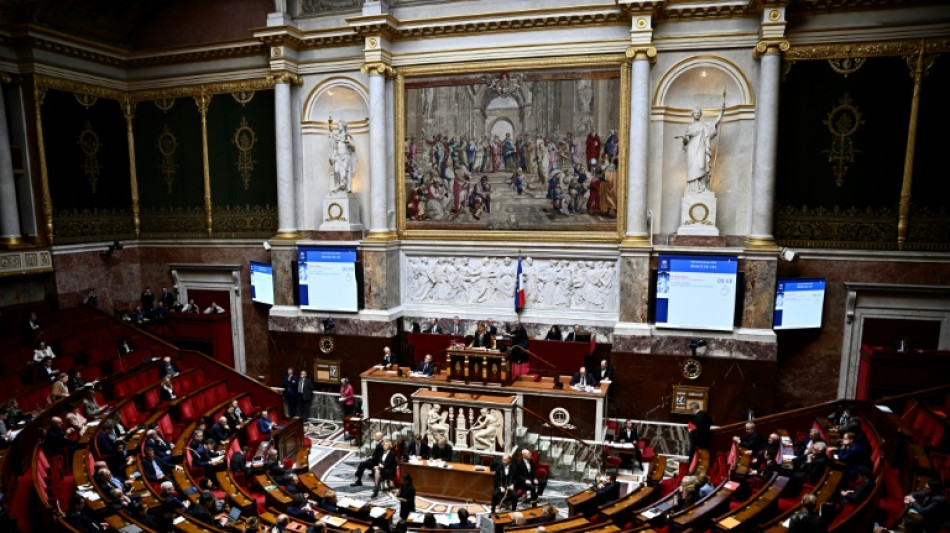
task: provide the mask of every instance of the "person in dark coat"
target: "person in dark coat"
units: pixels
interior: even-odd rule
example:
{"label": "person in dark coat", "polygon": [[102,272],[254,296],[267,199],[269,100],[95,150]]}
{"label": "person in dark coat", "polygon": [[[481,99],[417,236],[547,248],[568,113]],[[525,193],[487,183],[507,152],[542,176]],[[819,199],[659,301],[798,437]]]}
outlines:
{"label": "person in dark coat", "polygon": [[383,452],[378,462],[374,467],[374,476],[375,484],[373,494],[373,498],[378,495],[381,485],[384,480],[390,480],[394,479],[397,465],[396,454],[393,450],[393,443],[389,440],[383,441]]}
{"label": "person in dark coat", "polygon": [[494,488],[491,501],[491,513],[495,514],[497,506],[507,501],[511,501],[511,511],[515,511],[517,507],[517,488],[518,482],[517,469],[511,463],[511,459],[510,455],[506,454],[502,456],[502,462],[495,471],[494,482]]}
{"label": "person in dark coat", "polygon": [[283,392],[283,398],[286,403],[288,408],[286,412],[287,416],[291,418],[294,417],[296,410],[298,379],[294,372],[293,368],[288,368],[287,373],[284,377],[282,382]]}
{"label": "person in dark coat", "polygon": [[689,407],[693,414],[692,420],[688,426],[689,432],[690,443],[688,455],[690,462],[697,449],[709,448],[711,439],[711,431],[712,419],[705,411],[701,409],[698,402],[690,402]]}
{"label": "person in dark coat", "polygon": [[313,382],[309,379],[306,370],[301,370],[296,389],[296,399],[297,405],[295,415],[299,417],[309,418],[311,410],[311,405],[313,393]]}
{"label": "person in dark coat", "polygon": [[416,492],[411,475],[407,473],[402,475],[401,484],[396,497],[400,504],[399,516],[402,520],[406,520],[410,514],[416,511],[415,498]]}
{"label": "person in dark coat", "polygon": [[788,533],[827,533],[827,527],[825,521],[817,510],[817,498],[812,494],[806,494],[802,499],[802,503],[803,511],[792,516],[789,520]]}
{"label": "person in dark coat", "polygon": [[425,459],[429,457],[430,450],[427,442],[424,441],[422,435],[417,434],[414,438],[406,447],[403,454],[405,460],[408,460],[412,456],[416,456]]}

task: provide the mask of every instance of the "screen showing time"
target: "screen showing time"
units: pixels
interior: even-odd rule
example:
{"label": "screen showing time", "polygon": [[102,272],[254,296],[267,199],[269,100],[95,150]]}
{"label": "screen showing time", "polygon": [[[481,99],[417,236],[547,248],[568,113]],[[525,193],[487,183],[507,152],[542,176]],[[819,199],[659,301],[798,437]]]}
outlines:
{"label": "screen showing time", "polygon": [[657,283],[655,287],[656,307],[656,325],[660,327],[691,329],[733,330],[737,289],[738,259],[733,256],[706,256],[662,255],[658,257]]}
{"label": "screen showing time", "polygon": [[359,308],[356,269],[357,252],[354,248],[304,247],[299,247],[297,252],[298,258],[298,282],[300,307],[304,309],[327,311],[358,312]]}
{"label": "screen showing time", "polygon": [[773,330],[821,328],[823,305],[826,281],[822,278],[801,279],[779,279],[776,288],[776,292]]}

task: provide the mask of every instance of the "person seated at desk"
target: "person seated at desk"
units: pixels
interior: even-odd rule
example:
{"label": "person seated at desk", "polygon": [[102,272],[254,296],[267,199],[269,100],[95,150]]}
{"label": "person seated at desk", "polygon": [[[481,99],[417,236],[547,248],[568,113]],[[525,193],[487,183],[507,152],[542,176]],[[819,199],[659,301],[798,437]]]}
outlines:
{"label": "person seated at desk", "polygon": [[316,522],[316,517],[314,512],[310,507],[309,503],[304,495],[299,493],[294,495],[292,501],[286,506],[286,512],[290,517],[311,522]]}
{"label": "person seated at desk", "polygon": [[756,470],[752,470],[752,474],[759,473],[763,475],[770,475],[772,472],[781,467],[784,453],[781,438],[777,433],[771,433],[765,446],[757,458],[754,463]]}
{"label": "person seated at desk", "polygon": [[568,333],[564,340],[567,342],[586,342],[590,340],[589,338],[583,338],[587,335],[581,332],[580,324],[574,324],[572,331]]}
{"label": "person seated at desk", "polygon": [[[639,446],[639,435],[635,424],[633,420],[627,420],[624,427],[620,432],[618,436],[618,442],[622,443],[633,444],[634,454],[636,458],[640,469],[643,469],[642,456]],[[632,460],[628,454],[622,454],[622,465],[629,469],[632,465]]]}
{"label": "person seated at desk", "polygon": [[486,321],[486,328],[488,333],[493,337],[497,335],[498,333],[497,327],[494,324],[493,318],[489,317]]}
{"label": "person seated at desk", "polygon": [[260,416],[257,422],[259,431],[265,439],[269,439],[271,434],[274,429],[282,429],[283,425],[278,425],[273,422],[269,415],[269,410],[265,408],[261,410]]}
{"label": "person seated at desk", "polygon": [[860,467],[871,467],[870,454],[866,446],[862,443],[857,441],[856,434],[852,432],[848,432],[843,435],[841,447],[836,450],[837,454],[836,459],[844,463],[846,473],[850,476],[854,476]]}
{"label": "person seated at desk", "polygon": [[461,325],[459,316],[455,316],[452,323],[448,329],[448,334],[456,336],[464,336],[464,327]]}
{"label": "person seated at desk", "polygon": [[114,472],[116,477],[123,481],[127,480],[127,467],[134,464],[134,459],[126,449],[126,444],[120,440],[116,445],[112,453],[106,459],[107,466],[109,467],[110,471]]}
{"label": "person seated at desk", "polygon": [[391,349],[388,345],[383,348],[383,355],[381,363],[384,369],[388,369],[392,366],[397,364],[396,357],[391,353]]}
{"label": "person seated at desk", "polygon": [[375,432],[373,439],[375,443],[374,451],[370,457],[360,462],[357,468],[356,475],[356,481],[350,484],[350,486],[361,486],[363,474],[366,469],[372,469],[378,462],[383,450],[383,436],[382,432]]}
{"label": "person seated at desk", "polygon": [[172,375],[167,375],[160,381],[159,393],[159,397],[162,402],[169,402],[177,398],[172,382]]}
{"label": "person seated at desk", "polygon": [[743,449],[743,454],[748,455],[754,455],[761,451],[765,446],[765,442],[761,435],[756,429],[755,423],[750,421],[745,424],[745,434],[741,436],[734,436],[733,440],[736,445]]}
{"label": "person seated at desk", "polygon": [[450,529],[473,529],[477,526],[469,519],[470,515],[468,510],[463,507],[458,510],[458,522],[450,525]]}
{"label": "person seated at desk", "polygon": [[423,333],[432,334],[440,334],[444,333],[443,329],[438,322],[436,318],[432,317],[429,323]]}
{"label": "person seated at desk", "polygon": [[244,445],[238,450],[232,453],[229,459],[229,470],[233,473],[242,473],[246,475],[250,473],[250,470],[247,463],[250,448],[246,445]]}
{"label": "person seated at desk", "polygon": [[154,449],[157,460],[171,464],[171,455],[173,448],[169,443],[164,440],[156,429],[153,428],[146,431],[145,447]]}
{"label": "person seated at desk", "polygon": [[821,477],[830,465],[832,461],[828,458],[826,442],[816,442],[803,457],[796,459],[793,471],[787,484],[787,491],[790,493],[797,493],[805,482],[813,484],[818,482]]}
{"label": "person seated at desk", "polygon": [[424,441],[422,434],[416,434],[406,447],[403,453],[404,459],[407,460],[413,456],[425,459],[429,457],[430,450],[427,442]]}
{"label": "person seated at desk", "polygon": [[191,505],[188,509],[187,514],[198,521],[213,527],[223,526],[227,524],[227,516],[218,519],[214,518],[213,507],[215,504],[215,499],[213,495],[210,491],[202,491],[201,495],[197,504]]}
{"label": "person seated at desk", "polygon": [[109,530],[110,529],[107,523],[98,521],[92,518],[86,511],[86,499],[78,492],[71,495],[68,502],[68,510],[64,517],[64,521],[72,527],[73,529],[82,533],[95,533]]}
{"label": "person seated at desk", "polygon": [[433,362],[433,358],[431,354],[427,354],[422,362],[416,370],[416,374],[426,377],[431,377],[436,373],[435,363]]}
{"label": "person seated at desk", "polygon": [[612,382],[614,373],[613,368],[609,365],[607,360],[601,360],[600,367],[596,373],[595,376],[598,384],[602,382]]}
{"label": "person seated at desk", "polygon": [[34,350],[33,361],[35,363],[41,363],[44,359],[48,358],[52,360],[56,358],[56,356],[51,347],[47,345],[45,341],[39,340]]}
{"label": "person seated at desk", "polygon": [[67,385],[68,375],[66,372],[60,372],[53,383],[51,388],[50,399],[54,402],[68,397],[70,393]]}
{"label": "person seated at desk", "polygon": [[546,335],[544,340],[554,340],[559,341],[563,340],[562,334],[560,328],[556,325],[552,325]]}
{"label": "person seated at desk", "polygon": [[439,439],[436,445],[431,448],[430,455],[430,460],[441,460],[451,462],[453,450],[452,446],[448,443],[445,437]]}
{"label": "person seated at desk", "polygon": [[171,465],[161,463],[158,459],[155,450],[150,447],[146,447],[144,456],[141,460],[143,474],[148,481],[153,483],[165,481],[170,474],[173,468]]}
{"label": "person seated at desk", "polygon": [[330,489],[321,500],[319,504],[320,508],[330,513],[339,513],[338,501],[336,492]]}
{"label": "person seated at desk", "polygon": [[77,403],[70,403],[67,407],[67,411],[64,417],[65,426],[72,429],[81,434],[85,427],[88,421],[80,412],[80,405]]}
{"label": "person seated at desk", "polygon": [[507,501],[511,501],[511,511],[515,511],[517,507],[517,487],[518,481],[516,468],[511,463],[511,458],[509,454],[502,455],[502,464],[496,469],[494,479],[494,488],[491,500],[491,513],[495,515],[497,506]]}
{"label": "person seated at desk", "polygon": [[595,378],[588,373],[585,367],[580,367],[579,371],[573,375],[570,384],[573,387],[580,389],[595,385]]}
{"label": "person seated at desk", "polygon": [[485,324],[479,321],[472,343],[469,346],[469,348],[484,348],[489,349],[493,348],[494,343],[491,334],[489,333]]}
{"label": "person seated at desk", "polygon": [[867,467],[861,467],[857,472],[856,486],[852,489],[845,489],[839,490],[836,495],[837,502],[840,506],[849,505],[858,505],[869,497],[874,488],[875,484],[871,469]]}
{"label": "person seated at desk", "polygon": [[217,442],[223,442],[227,441],[232,431],[225,416],[220,416],[208,432],[209,437]]}
{"label": "person seated at desk", "polygon": [[620,485],[612,475],[607,475],[593,487],[600,501],[601,505],[611,502],[619,498],[620,489]]}
{"label": "person seated at desk", "polygon": [[823,533],[827,531],[827,527],[826,520],[819,514],[818,509],[817,499],[814,494],[806,494],[802,499],[802,505],[803,511],[792,516],[789,520],[788,529],[788,533]]}
{"label": "person seated at desk", "polygon": [[909,511],[903,522],[905,531],[911,533],[927,533],[940,531],[950,526],[950,507],[945,497],[942,484],[937,479],[932,479],[926,482],[925,491],[918,491],[905,496],[904,503],[909,506]]}
{"label": "person seated at desk", "polygon": [[521,453],[521,459],[516,463],[519,470],[518,477],[521,483],[521,488],[530,494],[531,505],[537,505],[538,499],[543,493],[547,483],[546,478],[536,476],[536,464],[531,458],[531,451],[527,449],[523,449]]}
{"label": "person seated at desk", "polygon": [[160,379],[169,376],[173,377],[179,374],[180,370],[177,364],[172,361],[171,357],[167,355],[163,357],[162,363],[159,367],[159,371],[158,376]]}
{"label": "person seated at desk", "polygon": [[283,463],[279,460],[277,448],[272,447],[267,450],[267,458],[264,465],[265,470],[275,484],[283,486],[286,491],[292,494],[299,492],[297,483],[299,477],[291,471],[284,467]]}
{"label": "person seated at desk", "polygon": [[219,314],[227,312],[213,300],[210,305],[203,312],[203,314]]}
{"label": "person seated at desk", "polygon": [[383,451],[377,464],[373,466],[374,479],[375,483],[372,497],[377,497],[383,480],[393,480],[395,476],[397,462],[396,461],[396,453],[392,451],[393,443],[389,440],[383,441]]}
{"label": "person seated at desk", "polygon": [[821,437],[821,433],[818,428],[812,427],[809,431],[808,436],[804,439],[794,444],[796,456],[797,454],[796,462],[802,459],[817,442],[825,443],[824,439]]}
{"label": "person seated at desk", "polygon": [[530,372],[529,357],[528,346],[529,348],[529,338],[526,330],[524,326],[520,321],[516,321],[509,333],[512,345],[508,353],[512,368],[512,377],[516,378],[522,374],[526,374]]}

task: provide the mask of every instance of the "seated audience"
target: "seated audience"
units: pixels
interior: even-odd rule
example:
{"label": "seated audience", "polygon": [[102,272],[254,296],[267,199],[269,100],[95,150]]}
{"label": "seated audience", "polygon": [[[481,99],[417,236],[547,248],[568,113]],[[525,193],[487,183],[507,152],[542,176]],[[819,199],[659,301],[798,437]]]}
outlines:
{"label": "seated audience", "polygon": [[612,475],[607,475],[593,487],[599,499],[601,505],[611,502],[619,498],[620,488],[619,484]]}
{"label": "seated audience", "polygon": [[555,340],[559,341],[563,340],[562,338],[562,334],[558,325],[552,325],[546,335],[544,340]]}
{"label": "seated audience", "polygon": [[745,455],[755,455],[763,449],[766,444],[760,433],[757,431],[755,423],[750,421],[745,424],[745,434],[741,436],[734,436],[733,440]]}
{"label": "seated audience", "polygon": [[145,477],[149,482],[158,483],[165,481],[171,473],[172,468],[167,463],[163,465],[158,458],[155,449],[146,446],[144,455],[141,460],[142,470]]}
{"label": "seated audience", "polygon": [[451,529],[471,529],[475,528],[475,525],[470,519],[469,511],[465,507],[458,509],[458,522],[451,525]]}
{"label": "seated audience", "polygon": [[826,520],[819,514],[817,500],[813,494],[806,494],[802,499],[802,511],[792,516],[789,520],[788,529],[788,533],[825,533],[827,530]]}
{"label": "seated audience", "polygon": [[432,317],[430,320],[426,329],[422,332],[430,334],[443,334],[443,328],[439,324],[436,318]]}
{"label": "seated audience", "polygon": [[929,533],[942,531],[950,527],[950,506],[946,500],[942,484],[937,479],[931,479],[926,483],[924,491],[913,492],[904,498],[904,502],[908,507],[908,513],[903,522],[905,533]]}
{"label": "seated audience", "polygon": [[44,340],[39,340],[34,351],[33,360],[34,363],[40,363],[47,358],[51,360],[57,358],[53,351],[52,347],[48,346]]}
{"label": "seated audience", "polygon": [[53,362],[52,358],[44,358],[37,369],[36,376],[36,383],[51,383],[56,379],[60,373],[58,370],[53,367]]}
{"label": "seated audience", "polygon": [[171,375],[166,375],[160,383],[159,392],[159,396],[161,401],[165,402],[169,402],[177,398],[174,389]]}
{"label": "seated audience", "polygon": [[81,371],[78,367],[74,367],[67,372],[68,376],[66,384],[69,391],[71,393],[75,392],[84,387],[85,383],[81,375]]}
{"label": "seated audience", "polygon": [[310,522],[314,522],[316,519],[314,511],[310,507],[309,503],[304,495],[298,493],[293,496],[292,501],[286,506],[286,512],[290,517]]}
{"label": "seated audience", "polygon": [[67,384],[68,378],[68,374],[60,371],[52,385],[50,396],[51,401],[55,402],[64,399],[68,397],[70,393]]}
{"label": "seated audience", "polygon": [[568,333],[564,340],[569,342],[578,341],[582,341],[581,332],[582,334],[579,324],[574,324],[572,331]]}
{"label": "seated audience", "polygon": [[875,482],[872,476],[872,471],[866,467],[860,467],[856,473],[857,479],[854,489],[843,489],[838,492],[837,497],[839,505],[857,505],[864,501],[871,493],[875,485]]}
{"label": "seated audience", "polygon": [[595,379],[587,372],[585,367],[580,367],[579,371],[573,375],[573,376],[569,384],[573,387],[579,387],[577,388],[592,386],[595,384]]}
{"label": "seated audience", "polygon": [[866,445],[856,439],[856,434],[852,432],[846,432],[842,438],[842,445],[836,450],[837,454],[836,458],[844,464],[846,473],[853,477],[859,468],[871,466],[870,453]]}
{"label": "seated audience", "polygon": [[175,376],[179,374],[180,370],[176,363],[173,362],[170,356],[167,355],[163,357],[161,366],[159,368],[159,378],[163,378],[167,376]]}
{"label": "seated audience", "polygon": [[420,434],[416,434],[413,439],[404,449],[403,456],[406,460],[413,456],[428,459],[430,450],[428,444],[423,440],[423,436]]}
{"label": "seated audience", "polygon": [[216,314],[225,313],[226,311],[213,300],[210,305],[204,310],[203,314]]}
{"label": "seated audience", "polygon": [[47,431],[45,439],[42,445],[45,453],[49,456],[62,455],[67,452],[70,456],[77,446],[76,441],[71,438],[75,431],[73,428],[65,428],[62,418],[54,416],[50,420],[50,426]]}
{"label": "seated audience", "polygon": [[210,438],[217,442],[223,442],[227,441],[232,431],[225,416],[220,416],[212,426],[208,433],[209,438]]}
{"label": "seated audience", "polygon": [[448,461],[452,461],[452,456],[453,448],[444,437],[438,440],[437,444],[430,449],[430,459]]}
{"label": "seated audience", "polygon": [[66,409],[66,413],[64,416],[64,423],[67,428],[71,428],[76,432],[81,434],[85,427],[88,421],[80,412],[80,405],[76,403],[70,403]]}
{"label": "seated audience", "polygon": [[435,363],[433,362],[433,358],[431,354],[427,354],[424,359],[424,360],[419,366],[416,371],[416,373],[423,376],[430,377],[434,375],[436,371]]}
{"label": "seated audience", "polygon": [[97,520],[87,511],[85,498],[80,493],[75,493],[70,496],[68,503],[68,509],[64,517],[65,522],[73,528],[81,533],[96,533],[109,530],[108,524]]}
{"label": "seated audience", "polygon": [[106,456],[110,455],[113,452],[116,441],[124,440],[117,435],[116,424],[112,419],[108,419],[101,423],[100,430],[96,437],[96,445],[101,455]]}
{"label": "seated audience", "polygon": [[248,474],[250,470],[248,466],[247,461],[249,454],[249,447],[245,445],[238,450],[232,453],[229,460],[229,468],[232,473],[241,473]]}
{"label": "seated audience", "polygon": [[196,314],[200,313],[200,310],[193,299],[189,299],[188,304],[183,307],[182,310],[183,313],[187,313]]}

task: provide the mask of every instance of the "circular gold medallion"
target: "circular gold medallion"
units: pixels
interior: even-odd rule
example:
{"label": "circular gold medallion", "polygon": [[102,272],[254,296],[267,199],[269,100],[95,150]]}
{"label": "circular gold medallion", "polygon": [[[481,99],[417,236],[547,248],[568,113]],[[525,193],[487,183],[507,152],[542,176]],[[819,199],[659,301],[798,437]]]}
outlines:
{"label": "circular gold medallion", "polygon": [[647,21],[646,19],[641,17],[636,22],[636,26],[639,28],[645,28],[647,25]]}
{"label": "circular gold medallion", "polygon": [[689,379],[693,380],[699,378],[702,372],[702,367],[701,363],[697,360],[692,358],[688,358],[684,363],[682,367],[682,372],[683,376]]}
{"label": "circular gold medallion", "polygon": [[703,203],[699,202],[690,206],[688,213],[691,220],[695,222],[703,222],[708,218],[709,214],[709,208]]}
{"label": "circular gold medallion", "polygon": [[344,209],[342,205],[336,202],[334,202],[328,205],[327,212],[328,218],[330,221],[341,220],[343,219]]}
{"label": "circular gold medallion", "polygon": [[319,345],[320,351],[325,354],[329,354],[334,351],[335,345],[333,338],[330,336],[326,335],[320,338]]}

